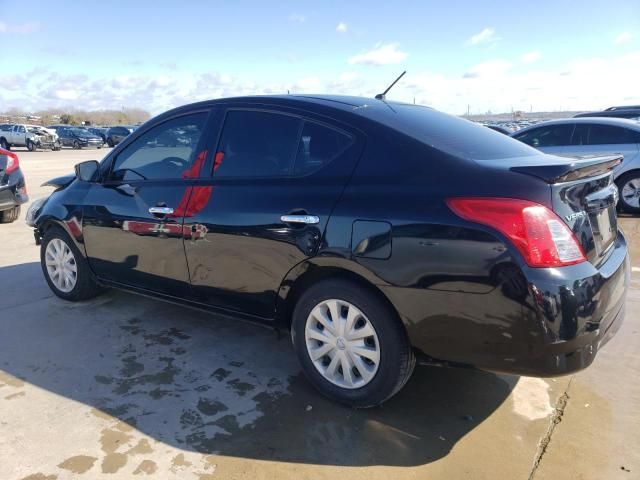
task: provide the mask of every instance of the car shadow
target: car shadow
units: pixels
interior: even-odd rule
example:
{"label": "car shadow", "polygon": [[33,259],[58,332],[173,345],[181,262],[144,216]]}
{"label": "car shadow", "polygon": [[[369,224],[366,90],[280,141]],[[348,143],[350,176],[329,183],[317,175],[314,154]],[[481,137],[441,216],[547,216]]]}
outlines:
{"label": "car shadow", "polygon": [[[129,424],[150,437],[185,450],[246,458],[313,464],[356,466],[382,465],[407,466],[426,464],[447,455],[457,442],[492,414],[505,400],[519,379],[471,370],[417,367],[413,377],[399,394],[380,407],[359,411],[327,401],[310,386],[299,369],[288,335],[203,312],[113,290],[91,301],[73,304],[52,297],[42,277],[38,262],[0,268],[0,290],[12,288],[11,302],[0,317],[0,385],[10,376],[90,407],[93,415]],[[14,286],[17,277],[22,285]]]}

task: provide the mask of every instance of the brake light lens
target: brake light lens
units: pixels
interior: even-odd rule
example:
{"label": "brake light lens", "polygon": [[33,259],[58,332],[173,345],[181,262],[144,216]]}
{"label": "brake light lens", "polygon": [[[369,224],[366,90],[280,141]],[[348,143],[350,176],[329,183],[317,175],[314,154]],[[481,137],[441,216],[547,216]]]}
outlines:
{"label": "brake light lens", "polygon": [[0,155],[3,155],[7,157],[7,164],[5,170],[5,174],[9,174],[15,171],[19,168],[19,163],[18,156],[14,153],[10,151],[6,150],[1,150]]}
{"label": "brake light lens", "polygon": [[572,231],[568,227],[554,212],[542,205],[525,200],[506,198],[452,198],[447,200],[448,207],[460,217],[470,221],[489,226],[499,231],[509,239],[523,256],[527,264],[532,267],[556,267],[576,264],[587,260],[585,255]]}

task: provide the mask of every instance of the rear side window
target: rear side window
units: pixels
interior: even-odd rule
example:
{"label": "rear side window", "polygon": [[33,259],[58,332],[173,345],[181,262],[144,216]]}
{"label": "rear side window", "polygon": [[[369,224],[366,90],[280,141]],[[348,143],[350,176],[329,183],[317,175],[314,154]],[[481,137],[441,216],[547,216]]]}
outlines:
{"label": "rear side window", "polygon": [[630,131],[622,127],[607,125],[590,125],[589,130],[588,145],[622,144],[634,143],[630,134]]}
{"label": "rear side window", "polygon": [[298,147],[294,168],[294,175],[306,175],[318,170],[345,151],[352,142],[352,137],[335,129],[312,122],[306,121],[304,125]]}
{"label": "rear side window", "polygon": [[215,177],[269,177],[290,175],[297,150],[298,142],[302,120],[297,117],[276,113],[257,111],[232,110],[227,113],[219,146],[218,152],[224,153],[222,160],[215,168]]}
{"label": "rear side window", "polygon": [[178,179],[192,176],[198,143],[207,117],[207,113],[201,112],[171,119],[156,126],[139,137],[124,149],[116,158],[113,167],[111,176],[113,180],[125,180]]}
{"label": "rear side window", "polygon": [[440,112],[427,107],[399,104],[390,104],[386,106],[391,110],[384,118],[385,124],[430,146],[445,153],[461,158],[476,160],[484,160],[536,155],[541,153],[503,134],[467,120]]}
{"label": "rear side window", "polygon": [[536,148],[543,147],[548,147],[565,146],[570,145],[571,136],[574,128],[574,124],[561,124],[557,125],[553,125],[541,126],[515,135],[514,138],[526,144]]}

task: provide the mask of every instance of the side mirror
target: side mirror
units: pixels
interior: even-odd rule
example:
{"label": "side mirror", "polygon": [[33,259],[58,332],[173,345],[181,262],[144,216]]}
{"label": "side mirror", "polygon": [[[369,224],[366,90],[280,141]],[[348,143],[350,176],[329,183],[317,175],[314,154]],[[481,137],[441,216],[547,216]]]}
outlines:
{"label": "side mirror", "polygon": [[75,165],[75,170],[76,178],[81,181],[90,182],[96,179],[99,168],[99,163],[94,160],[89,160]]}

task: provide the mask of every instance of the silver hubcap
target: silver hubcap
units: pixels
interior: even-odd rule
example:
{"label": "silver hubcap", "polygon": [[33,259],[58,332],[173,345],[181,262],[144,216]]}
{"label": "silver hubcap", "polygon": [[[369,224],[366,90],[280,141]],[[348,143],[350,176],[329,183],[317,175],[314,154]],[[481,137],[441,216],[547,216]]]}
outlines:
{"label": "silver hubcap", "polygon": [[61,239],[55,238],[48,243],[45,253],[45,261],[48,274],[50,279],[59,290],[66,293],[70,292],[75,287],[77,280],[77,265],[73,253],[65,242]]}
{"label": "silver hubcap", "polygon": [[640,208],[640,178],[635,178],[628,181],[624,184],[620,194],[625,204],[635,208]]}
{"label": "silver hubcap", "polygon": [[380,349],[377,333],[368,319],[358,308],[348,302],[335,299],[329,299],[320,303],[312,310],[307,319],[305,330],[305,337],[308,354],[314,365],[324,378],[333,384],[343,388],[352,389],[363,387],[373,379],[378,369],[380,358]]}

